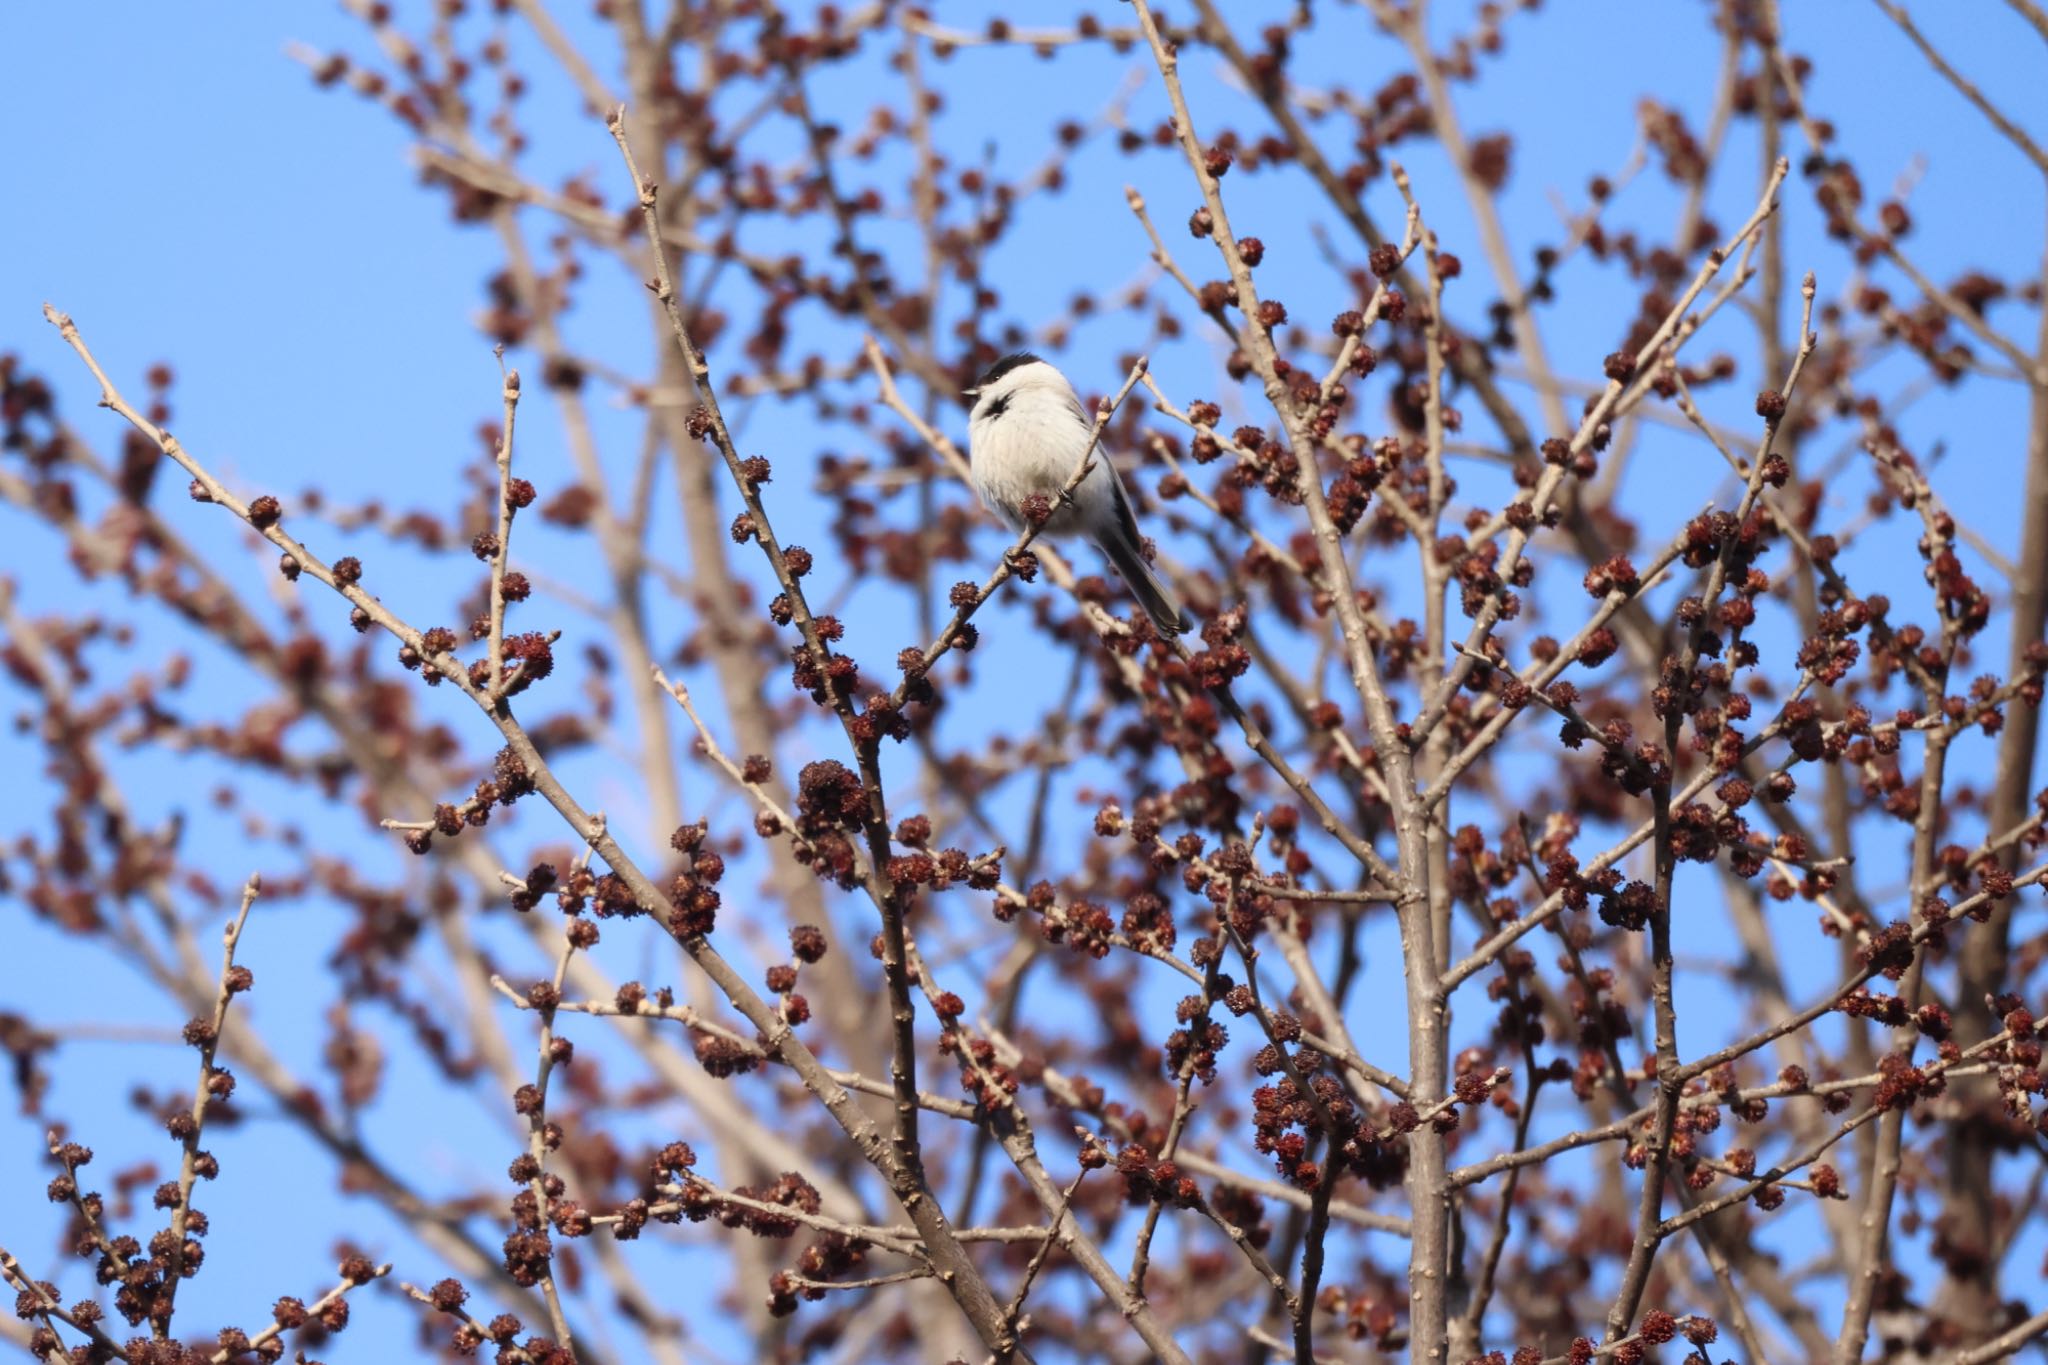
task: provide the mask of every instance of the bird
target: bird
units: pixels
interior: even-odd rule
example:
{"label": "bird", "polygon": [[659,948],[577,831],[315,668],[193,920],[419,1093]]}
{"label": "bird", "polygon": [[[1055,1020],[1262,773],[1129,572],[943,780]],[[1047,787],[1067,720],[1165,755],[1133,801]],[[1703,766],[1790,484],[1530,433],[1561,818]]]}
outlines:
{"label": "bird", "polygon": [[[1095,423],[1065,376],[1057,368],[1030,352],[1016,352],[997,360],[965,394],[970,398],[970,460],[973,482],[984,506],[1021,534],[1030,525],[1025,505],[1035,494],[1056,501],[1096,439]],[[1079,535],[1096,545],[1125,582],[1162,638],[1171,639],[1193,627],[1175,595],[1147,563],[1128,495],[1109,458],[1098,455],[1066,505],[1057,508],[1040,533],[1057,537]]]}

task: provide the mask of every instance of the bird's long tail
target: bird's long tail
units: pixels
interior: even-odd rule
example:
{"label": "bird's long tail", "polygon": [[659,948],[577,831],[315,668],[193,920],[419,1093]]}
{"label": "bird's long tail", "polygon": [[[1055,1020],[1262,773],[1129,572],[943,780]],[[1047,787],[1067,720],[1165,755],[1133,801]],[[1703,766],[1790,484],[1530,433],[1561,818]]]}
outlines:
{"label": "bird's long tail", "polygon": [[1170,639],[1192,628],[1192,623],[1172,591],[1154,572],[1146,562],[1138,545],[1124,536],[1110,534],[1096,543],[1129,587],[1161,636]]}

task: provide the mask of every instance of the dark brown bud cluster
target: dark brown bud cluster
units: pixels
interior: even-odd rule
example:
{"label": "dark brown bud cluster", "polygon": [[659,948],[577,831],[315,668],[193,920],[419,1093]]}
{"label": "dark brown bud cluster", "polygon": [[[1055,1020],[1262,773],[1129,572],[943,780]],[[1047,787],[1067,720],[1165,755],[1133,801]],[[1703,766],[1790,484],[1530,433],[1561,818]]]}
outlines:
{"label": "dark brown bud cluster", "polygon": [[706,843],[707,825],[701,822],[677,828],[671,836],[671,846],[686,859],[683,869],[675,874],[667,890],[670,907],[667,921],[670,932],[681,938],[697,938],[711,933],[722,898],[717,888],[725,873],[724,856]]}
{"label": "dark brown bud cluster", "polygon": [[857,873],[856,853],[845,832],[861,830],[869,816],[868,798],[858,775],[837,760],[818,760],[804,766],[799,775],[797,790],[797,832],[806,841],[795,850],[799,861],[809,864],[814,874],[848,888],[855,884]]}
{"label": "dark brown bud cluster", "polygon": [[[1049,883],[1038,882],[1027,892],[1027,904],[1039,917],[1040,930],[1046,942],[1063,945],[1078,954],[1098,960],[1108,957],[1113,943],[1117,921],[1103,907],[1086,901],[1059,904]],[[994,913],[999,920],[1007,920],[1015,914],[1015,907],[999,895],[994,904]]]}
{"label": "dark brown bud cluster", "polygon": [[1184,1209],[1200,1208],[1203,1198],[1200,1186],[1171,1159],[1158,1160],[1142,1143],[1132,1142],[1116,1153],[1115,1168],[1123,1179],[1126,1202],[1136,1205],[1157,1202]]}

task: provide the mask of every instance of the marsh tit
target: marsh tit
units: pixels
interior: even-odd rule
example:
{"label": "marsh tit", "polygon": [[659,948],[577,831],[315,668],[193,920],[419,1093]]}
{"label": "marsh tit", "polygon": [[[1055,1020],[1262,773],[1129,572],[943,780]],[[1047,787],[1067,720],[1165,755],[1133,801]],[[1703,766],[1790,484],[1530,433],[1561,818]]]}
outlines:
{"label": "marsh tit", "polygon": [[[983,504],[1019,532],[1026,528],[1025,503],[1033,494],[1056,500],[1094,440],[1095,422],[1061,371],[1030,353],[1016,353],[997,361],[966,394],[974,400],[970,420],[972,477]],[[1091,470],[1074,489],[1070,503],[1058,509],[1044,528],[1043,534],[1084,536],[1104,554],[1134,594],[1160,635],[1169,639],[1192,627],[1173,593],[1147,564],[1128,496],[1106,453],[1097,449]]]}

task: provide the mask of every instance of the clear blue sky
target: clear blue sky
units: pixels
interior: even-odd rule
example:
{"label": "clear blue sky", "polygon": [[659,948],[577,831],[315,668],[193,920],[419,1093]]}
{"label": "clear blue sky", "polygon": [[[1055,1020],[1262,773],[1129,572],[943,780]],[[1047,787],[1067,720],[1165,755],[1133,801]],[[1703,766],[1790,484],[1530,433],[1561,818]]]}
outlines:
{"label": "clear blue sky", "polygon": [[[475,324],[493,248],[416,185],[398,125],[348,94],[316,89],[285,44],[367,51],[360,28],[334,5],[14,5],[0,20],[0,123],[9,129],[7,210],[0,214],[0,346],[59,383],[71,419],[111,448],[117,435],[39,309],[45,299],[74,314],[108,369],[133,390],[152,361],[176,366],[174,431],[238,487],[290,495],[315,483],[343,503],[381,496],[433,505],[453,502],[496,399],[496,365]],[[1577,206],[1590,174],[1614,174],[1629,150],[1635,101],[1647,93],[1676,104],[1701,126],[1718,54],[1698,3],[1582,0],[1510,20],[1508,55],[1459,97],[1469,132],[1513,129],[1519,145],[1504,207],[1518,255],[1559,236],[1553,196]],[[1872,5],[1839,0],[1827,6],[1787,5],[1790,47],[1817,59],[1811,98],[1840,127],[1876,203],[1888,182],[1929,159],[1912,195],[1916,255],[1938,278],[2039,260],[2044,206],[2040,178],[1929,72]],[[332,1247],[246,1233],[281,1209],[310,1205],[337,1230],[401,1260],[418,1252],[364,1201],[338,1204],[322,1159],[262,1116],[218,1141],[226,1178],[205,1192],[216,1258],[189,1295],[191,1327],[257,1312],[280,1292],[310,1297],[331,1279]],[[993,268],[1023,322],[1052,322],[1071,293],[1116,288],[1142,269],[1146,246],[1122,208],[1121,184],[1135,181],[1175,236],[1193,196],[1176,152],[1129,161],[1094,147],[1078,157],[1065,193],[1036,200]],[[1050,68],[1023,52],[974,50],[936,69],[949,100],[943,134],[964,158],[991,141],[1006,167],[1031,165],[1061,117],[1092,117],[1128,71],[1145,71],[1130,116],[1143,129],[1166,115],[1162,91],[1142,57],[1071,51]],[[2014,546],[2022,392],[1980,384],[1967,405],[1930,396],[1901,423],[1910,445],[1947,444],[1937,486],[1962,518],[2008,554]],[[97,962],[0,899],[15,965],[0,981],[0,1004],[46,1024],[115,1023],[173,1029],[182,1016],[143,982],[82,975]],[[126,1105],[129,1084],[145,1073],[189,1081],[190,1053],[138,1043],[77,1040],[61,1051],[49,1110],[76,1121],[107,1172],[172,1149]],[[310,896],[257,914],[243,957],[258,971],[258,1015],[309,1072],[324,1038],[325,959],[343,917]],[[513,1147],[494,1096],[447,1103],[397,1039],[384,1103],[366,1118],[373,1132],[399,1133],[412,1103],[437,1105],[414,1156],[424,1184],[452,1190]],[[1919,2],[1921,24],[2010,110],[2038,118],[2048,54],[2004,7]],[[1259,195],[1237,221],[1277,249],[1269,276],[1302,317],[1331,313],[1305,224],[1330,218],[1297,186],[1268,178],[1227,182],[1227,192]],[[147,819],[188,809],[202,860],[225,887],[279,853],[203,809],[212,778],[198,765],[143,759],[131,797]],[[1579,272],[1544,319],[1552,360],[1569,375],[1593,377],[1635,304],[1613,276]],[[129,611],[118,593],[81,594],[53,539],[18,515],[0,511],[0,572],[16,579],[25,612]],[[53,1215],[41,1201],[40,1126],[8,1113],[1,1123],[0,1240],[36,1268],[47,1266]],[[1653,540],[1720,484],[1698,443],[1650,434],[1627,501]],[[802,500],[805,467],[826,445],[800,409],[760,408],[746,440],[776,457],[785,537],[821,543],[824,512]],[[617,179],[609,139],[544,75],[532,108],[561,114],[537,126],[537,165]],[[1418,192],[1444,245],[1467,260],[1466,318],[1490,295],[1462,196],[1431,151],[1408,153]],[[365,1294],[331,1359],[380,1360],[410,1341],[417,1314],[386,1296]],[[1825,298],[1840,291],[1848,263],[1823,241],[1809,195],[1796,177],[1786,195],[1792,274],[1812,264]],[[587,299],[571,322],[575,343],[601,356],[609,326],[631,327],[626,364],[645,355],[638,302],[624,281]],[[36,746],[8,733],[0,757],[17,776],[0,789],[0,831],[41,826]],[[1110,390],[1129,327],[1111,320],[1082,329],[1064,362],[1085,390]],[[1378,40],[1311,45],[1302,78],[1343,72],[1370,88],[1393,58]],[[555,425],[538,399],[523,418],[522,467],[545,491],[569,480]],[[1739,123],[1709,211],[1726,227],[1752,200],[1753,128]],[[827,115],[857,125],[885,69],[874,56],[814,89]],[[1191,340],[1154,355],[1169,394],[1212,393],[1217,369],[1204,340]],[[1188,63],[1200,122],[1264,131],[1198,54]],[[1041,701],[1017,659],[997,652],[980,665],[979,697],[995,708]],[[1677,197],[1652,169],[1618,203],[1612,222],[1668,225]],[[469,583],[452,568],[448,578],[395,584],[399,602],[438,611]],[[621,825],[638,815],[634,795],[592,765],[579,776]],[[354,828],[328,840],[389,871],[390,846]],[[176,509],[195,541],[238,544],[216,514]],[[242,698],[224,661],[201,658],[220,713]],[[281,819],[317,817],[318,807],[260,785],[253,791]],[[1232,6],[1248,33],[1291,7],[1269,3]],[[588,553],[559,540],[564,577],[589,581]],[[1918,573],[1892,556],[1854,566],[1876,577]],[[941,17],[972,27],[990,7],[949,3]],[[1326,6],[1330,31],[1361,33],[1356,11]],[[873,656],[910,634],[899,619],[870,637]],[[590,32],[586,3],[556,5],[572,33]],[[441,713],[483,751],[475,720],[446,705]],[[1398,218],[1390,186],[1368,193],[1382,222]],[[1727,318],[1727,348],[1750,355],[1748,329]],[[1994,317],[2025,340],[2032,322],[2008,306]],[[345,639],[337,610],[315,602],[331,642]],[[1441,28],[1461,29],[1468,5],[1444,2]],[[642,1242],[650,1267],[687,1263]],[[1866,886],[1887,886],[1878,850]],[[1967,745],[1959,761],[1983,765],[1987,750]]]}

